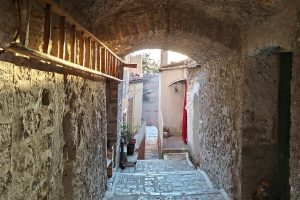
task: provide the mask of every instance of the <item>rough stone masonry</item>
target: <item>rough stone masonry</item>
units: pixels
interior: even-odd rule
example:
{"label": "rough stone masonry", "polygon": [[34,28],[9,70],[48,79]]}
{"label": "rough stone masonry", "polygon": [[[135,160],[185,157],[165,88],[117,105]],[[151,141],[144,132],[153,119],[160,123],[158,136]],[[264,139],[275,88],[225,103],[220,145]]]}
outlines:
{"label": "rough stone masonry", "polygon": [[101,199],[105,189],[106,179],[105,171],[106,167],[106,106],[105,81],[92,81],[79,77],[36,70],[29,68],[34,65],[39,65],[46,68],[45,64],[22,58],[17,58],[10,55],[1,55],[0,70],[0,144],[0,171],[1,175],[0,182],[0,199]]}

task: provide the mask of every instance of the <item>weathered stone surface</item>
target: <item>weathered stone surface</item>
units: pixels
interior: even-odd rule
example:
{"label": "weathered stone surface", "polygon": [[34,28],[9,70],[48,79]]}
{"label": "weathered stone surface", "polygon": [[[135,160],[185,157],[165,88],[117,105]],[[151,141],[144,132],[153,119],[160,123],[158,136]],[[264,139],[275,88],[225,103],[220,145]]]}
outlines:
{"label": "weathered stone surface", "polygon": [[299,152],[300,146],[300,81],[299,77],[300,71],[300,19],[300,14],[298,11],[297,16],[297,30],[295,35],[296,39],[294,46],[295,50],[293,56],[293,62],[291,88],[291,124],[290,153],[290,176],[291,196],[291,200],[295,200],[300,198],[300,150]]}
{"label": "weathered stone surface", "polygon": [[[219,185],[225,189],[233,199],[239,199],[241,194],[240,188],[241,174],[240,170],[241,162],[240,155],[242,143],[241,144],[242,134],[242,117],[241,113],[242,105],[242,96],[243,74],[242,59],[237,55],[228,55],[228,57],[221,58],[202,67],[193,71],[189,75],[189,85],[193,87],[193,83],[198,82],[199,86],[198,97],[199,95],[199,110],[194,112],[199,112],[199,127],[200,163],[200,167],[205,171],[215,184]],[[193,95],[193,92],[188,93]]]}
{"label": "weathered stone surface", "polygon": [[251,198],[259,184],[263,180],[268,181],[275,196],[276,191],[279,191],[280,185],[280,181],[275,177],[279,177],[278,154],[278,138],[277,134],[278,121],[279,69],[279,59],[278,55],[261,55],[255,57],[247,58],[245,65],[245,75],[243,106],[243,137],[242,160],[242,194],[244,198]]}
{"label": "weathered stone surface", "polygon": [[0,108],[1,115],[0,128],[0,199],[101,199],[105,189],[106,181],[106,105],[105,82],[94,82],[79,77],[63,75],[50,72],[45,72],[28,68],[28,66],[38,65],[42,67],[48,65],[37,62],[30,62],[29,60],[8,55],[2,55],[1,60],[8,60],[0,62],[0,97],[1,101]]}

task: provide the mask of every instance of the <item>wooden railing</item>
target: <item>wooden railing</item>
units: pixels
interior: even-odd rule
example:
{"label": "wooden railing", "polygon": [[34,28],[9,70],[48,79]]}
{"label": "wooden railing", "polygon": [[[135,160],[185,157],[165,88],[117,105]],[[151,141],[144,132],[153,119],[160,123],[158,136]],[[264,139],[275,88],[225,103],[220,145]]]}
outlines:
{"label": "wooden railing", "polygon": [[[104,77],[116,80],[121,81],[124,67],[137,67],[133,64],[127,64],[107,47],[98,39],[59,7],[56,3],[51,0],[31,0],[31,5],[37,3],[36,8],[29,5],[29,0],[19,0],[19,19],[18,40],[13,43],[9,43],[5,45],[5,50],[21,54],[38,59],[64,66],[70,69],[79,70],[98,76],[104,76]],[[43,20],[32,19],[32,12],[43,12]],[[37,27],[43,27],[41,31],[43,34],[36,32],[30,28],[34,26]],[[36,42],[41,41],[42,45]],[[43,8],[38,8],[39,6]]]}

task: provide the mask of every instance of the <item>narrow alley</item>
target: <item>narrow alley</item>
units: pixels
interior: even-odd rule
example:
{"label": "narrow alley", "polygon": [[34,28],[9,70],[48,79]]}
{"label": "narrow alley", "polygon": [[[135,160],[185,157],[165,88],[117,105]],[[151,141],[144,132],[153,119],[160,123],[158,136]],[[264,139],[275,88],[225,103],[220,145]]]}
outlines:
{"label": "narrow alley", "polygon": [[0,0],[0,200],[149,200],[153,199],[178,200],[300,200],[300,0]]}
{"label": "narrow alley", "polygon": [[155,126],[146,126],[146,143],[145,160],[138,160],[135,166],[127,168],[116,173],[113,183],[110,189],[106,194],[104,199],[109,200],[192,200],[225,200],[229,199],[227,195],[223,189],[219,189],[213,186],[207,175],[202,171],[196,168],[187,160],[187,154],[185,155],[180,154],[168,157],[171,159],[158,159],[157,142],[157,130]]}

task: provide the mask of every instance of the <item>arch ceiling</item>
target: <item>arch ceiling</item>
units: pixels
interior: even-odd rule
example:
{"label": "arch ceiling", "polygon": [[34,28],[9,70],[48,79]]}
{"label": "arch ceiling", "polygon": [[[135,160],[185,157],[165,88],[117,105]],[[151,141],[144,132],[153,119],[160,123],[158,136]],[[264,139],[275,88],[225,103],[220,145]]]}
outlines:
{"label": "arch ceiling", "polygon": [[146,48],[161,48],[170,49],[187,55],[197,61],[204,60],[209,57],[213,58],[221,54],[234,51],[238,51],[240,47],[240,32],[254,23],[260,22],[273,15],[285,7],[291,1],[289,0],[200,0],[103,0],[74,0],[68,1],[60,1],[67,11],[111,48],[119,55],[123,56],[133,51]]}

